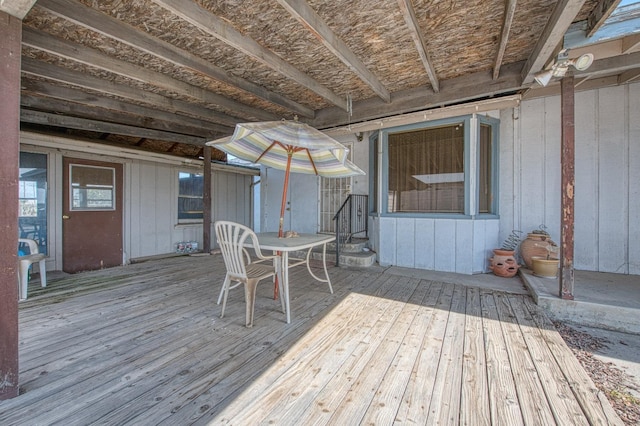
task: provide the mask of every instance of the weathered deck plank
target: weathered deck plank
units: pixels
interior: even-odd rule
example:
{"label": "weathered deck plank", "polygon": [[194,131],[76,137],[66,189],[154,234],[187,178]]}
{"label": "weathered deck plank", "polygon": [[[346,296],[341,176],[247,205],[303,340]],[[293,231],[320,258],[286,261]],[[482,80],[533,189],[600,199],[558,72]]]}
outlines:
{"label": "weathered deck plank", "polygon": [[0,403],[0,424],[209,424],[213,423],[362,424],[421,423],[464,424],[621,424],[544,314],[526,297],[428,280],[428,272],[417,278],[402,277],[378,270],[368,271],[330,268],[335,294],[330,294],[325,285],[313,281],[302,267],[291,270],[292,323],[288,325],[269,284],[259,285],[254,328],[244,328],[243,290],[231,291],[224,319],[219,318],[220,307],[215,304],[225,269],[219,256],[181,257],[52,279],[47,289],[33,289],[29,300],[20,304],[20,362],[22,395]]}

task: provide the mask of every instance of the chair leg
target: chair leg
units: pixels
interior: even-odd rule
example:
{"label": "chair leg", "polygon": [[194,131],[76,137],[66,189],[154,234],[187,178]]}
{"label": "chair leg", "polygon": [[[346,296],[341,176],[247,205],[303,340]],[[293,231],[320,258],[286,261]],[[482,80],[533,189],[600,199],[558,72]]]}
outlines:
{"label": "chair leg", "polygon": [[[230,278],[228,274],[227,274],[223,283],[222,289],[221,290],[220,297],[223,297],[223,304],[222,307],[220,318],[224,318],[224,311],[225,311],[228,294],[230,283]],[[221,303],[219,299],[218,304]],[[223,296],[223,292],[224,292],[224,296]]]}
{"label": "chair leg", "polygon": [[217,302],[218,306],[219,305],[223,297],[223,294],[225,290],[225,284],[228,277],[228,275],[225,276],[225,281],[224,281],[222,286],[220,292]]}
{"label": "chair leg", "polygon": [[45,259],[44,259],[39,262],[39,268],[41,284],[41,287],[45,288],[47,284],[46,279],[46,270]]}
{"label": "chair leg", "polygon": [[28,270],[31,263],[24,261],[19,261],[19,269],[20,293],[20,300],[26,300],[28,291],[28,281],[29,277]]}
{"label": "chair leg", "polygon": [[245,291],[246,313],[246,327],[253,327],[253,317],[255,302],[256,292],[258,281],[250,279],[245,283]]}

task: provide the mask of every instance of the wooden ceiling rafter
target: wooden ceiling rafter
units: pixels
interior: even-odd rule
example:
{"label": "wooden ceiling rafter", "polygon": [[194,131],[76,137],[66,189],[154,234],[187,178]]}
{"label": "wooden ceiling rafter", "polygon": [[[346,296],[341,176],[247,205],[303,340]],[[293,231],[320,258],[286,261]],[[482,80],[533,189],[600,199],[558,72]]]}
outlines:
{"label": "wooden ceiling rafter", "polygon": [[[211,135],[226,134],[232,131],[233,126],[224,126],[188,116],[178,114],[174,111],[167,111],[132,103],[87,92],[74,88],[57,85],[50,82],[28,79],[22,79],[22,85],[24,92],[20,103],[27,108],[39,108],[44,110],[47,106],[56,108],[63,112],[77,112],[88,116],[92,110],[100,110],[100,117],[116,122],[124,116],[131,119],[125,123],[132,125],[149,126],[158,130],[182,129],[177,132],[202,136]],[[38,101],[28,94],[34,94],[43,101]],[[76,110],[73,105],[79,105],[85,107],[81,111],[79,106]],[[165,123],[160,125],[155,123]]]}
{"label": "wooden ceiling rafter", "polygon": [[193,136],[131,126],[115,123],[109,123],[102,120],[95,120],[61,115],[53,113],[31,110],[21,109],[20,120],[24,123],[36,124],[96,132],[111,133],[121,135],[145,138],[200,146],[204,146],[208,139]]}
{"label": "wooden ceiling rafter", "polygon": [[17,18],[22,20],[31,9],[36,2],[36,0],[13,0],[11,1],[0,1],[0,11],[4,12]]}
{"label": "wooden ceiling rafter", "polygon": [[162,95],[143,90],[132,86],[122,85],[83,73],[54,65],[27,57],[22,58],[22,73],[75,86],[147,104],[152,104],[155,108],[169,111],[178,112],[197,117],[203,120],[228,126],[233,128],[236,122],[234,118],[199,105],[182,100],[169,98]]}
{"label": "wooden ceiling rafter", "polygon": [[82,27],[95,32],[149,54],[174,65],[189,68],[209,78],[236,88],[256,97],[286,109],[303,117],[313,118],[315,113],[312,109],[245,79],[231,75],[221,68],[203,59],[180,48],[153,36],[101,12],[73,0],[39,0],[36,7],[74,23]]}
{"label": "wooden ceiling rafter", "polygon": [[[91,48],[64,40],[32,28],[24,27],[22,44],[48,53],[104,71],[119,75],[128,79],[151,85],[195,99],[203,103],[215,105],[229,111],[240,111],[259,120],[277,120],[279,117],[266,111],[246,105],[204,89],[173,78],[168,75],[120,60]],[[213,115],[213,120],[217,119]]]}
{"label": "wooden ceiling rafter", "polygon": [[624,37],[622,41],[622,54],[627,54],[639,49],[640,49],[640,34],[637,34],[625,37]]}
{"label": "wooden ceiling rafter", "polygon": [[202,31],[218,39],[287,77],[330,102],[334,105],[347,111],[347,101],[292,65],[270,50],[265,48],[251,38],[244,35],[222,19],[208,11],[195,2],[180,0],[151,0],[158,5],[198,28]]}
{"label": "wooden ceiling rafter", "polygon": [[632,70],[626,71],[620,74],[618,79],[618,83],[621,84],[625,84],[630,82],[636,80],[640,79],[640,69],[634,69]]}
{"label": "wooden ceiling rafter", "polygon": [[596,6],[592,11],[587,19],[587,32],[586,37],[588,38],[592,37],[599,28],[604,24],[607,19],[613,12],[619,4],[621,0],[600,0]]}
{"label": "wooden ceiling rafter", "polygon": [[135,127],[145,128],[212,139],[226,134],[230,129],[225,127],[223,131],[201,126],[197,127],[190,126],[180,120],[185,117],[173,115],[169,120],[160,119],[154,110],[149,115],[143,116],[140,112],[126,113],[113,109],[91,106],[87,104],[24,93],[21,97],[21,108],[41,111],[54,110],[58,113],[71,116],[114,123],[124,124]]}
{"label": "wooden ceiling rafter", "polygon": [[303,0],[277,0],[280,5],[302,24],[330,51],[338,58],[355,74],[365,83],[382,99],[386,102],[390,102],[390,94],[383,84],[350,49],[342,39],[332,31],[329,27],[315,11]]}
{"label": "wooden ceiling rafter", "polygon": [[556,4],[552,13],[537,43],[525,64],[522,71],[522,84],[529,84],[533,82],[535,73],[543,69],[545,65],[557,50],[558,46],[562,45],[564,35],[569,27],[580,11],[585,1],[586,0],[559,0]]}
{"label": "wooden ceiling rafter", "polygon": [[437,94],[440,90],[440,83],[433,65],[423,33],[420,28],[416,16],[411,0],[398,0],[399,7],[403,15],[408,28],[426,72],[433,90]]}
{"label": "wooden ceiling rafter", "polygon": [[493,79],[496,80],[499,76],[500,70],[507,45],[517,4],[517,0],[505,0],[505,9],[504,13],[499,46],[493,69]]}

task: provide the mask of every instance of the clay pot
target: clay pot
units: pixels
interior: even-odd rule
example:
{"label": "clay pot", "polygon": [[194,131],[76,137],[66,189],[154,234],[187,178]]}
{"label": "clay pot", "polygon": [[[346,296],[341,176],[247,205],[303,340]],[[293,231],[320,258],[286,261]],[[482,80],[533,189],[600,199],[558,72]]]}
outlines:
{"label": "clay pot", "polygon": [[548,278],[557,278],[559,266],[559,259],[548,259],[545,257],[541,257],[535,256],[531,259],[533,264],[532,268],[534,275],[541,277]]}
{"label": "clay pot", "polygon": [[548,247],[557,245],[550,239],[549,235],[541,234],[529,233],[526,238],[520,244],[520,254],[527,268],[532,270],[533,266],[532,258],[533,256],[546,258],[549,253]]}
{"label": "clay pot", "polygon": [[512,277],[516,275],[519,267],[516,260],[514,256],[515,252],[514,250],[493,249],[494,255],[490,260],[491,262],[490,268],[495,275],[503,277]]}

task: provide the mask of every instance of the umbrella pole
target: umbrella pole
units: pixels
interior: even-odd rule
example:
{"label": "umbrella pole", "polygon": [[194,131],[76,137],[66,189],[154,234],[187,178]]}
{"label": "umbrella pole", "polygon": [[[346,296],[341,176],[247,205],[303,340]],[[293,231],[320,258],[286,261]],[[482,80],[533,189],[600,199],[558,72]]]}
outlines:
{"label": "umbrella pole", "polygon": [[284,216],[285,212],[287,194],[289,179],[290,172],[290,168],[292,157],[293,152],[289,151],[288,154],[287,163],[285,171],[284,185],[281,206],[278,237],[281,238],[284,236],[283,229]]}
{"label": "umbrella pole", "polygon": [[[291,150],[288,150],[287,167],[286,165],[283,193],[281,205],[281,209],[279,222],[279,226],[278,237],[282,239],[284,235],[283,230],[284,215],[285,211],[287,191],[288,187],[290,171],[290,167],[293,153]],[[274,284],[274,300],[278,299],[278,278],[276,277]],[[281,265],[285,268],[289,265]],[[281,255],[281,253],[279,252],[276,254]]]}

